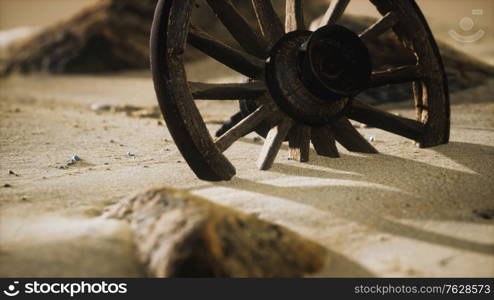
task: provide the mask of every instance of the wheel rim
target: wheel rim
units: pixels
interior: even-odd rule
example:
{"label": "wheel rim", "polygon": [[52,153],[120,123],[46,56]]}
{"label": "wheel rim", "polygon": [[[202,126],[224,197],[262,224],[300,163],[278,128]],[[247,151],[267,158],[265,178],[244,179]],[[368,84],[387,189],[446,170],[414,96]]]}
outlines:
{"label": "wheel rim", "polygon": [[[301,0],[287,0],[285,26],[276,14],[269,0],[252,0],[262,34],[257,34],[228,0],[207,0],[208,4],[241,46],[242,50],[230,47],[189,23],[194,0],[160,0],[157,5],[151,37],[151,63],[156,94],[166,123],[179,149],[189,165],[200,179],[214,181],[231,179],[235,174],[235,168],[222,153],[241,137],[253,131],[268,132],[257,163],[260,169],[265,170],[271,167],[283,142],[288,139],[291,158],[302,162],[308,160],[310,142],[320,156],[339,157],[336,141],[350,151],[369,153],[377,153],[374,147],[353,128],[348,118],[415,140],[423,147],[429,147],[449,142],[449,102],[446,77],[437,46],[423,15],[413,0],[370,0],[384,17],[359,35],[364,42],[377,38],[389,29],[393,30],[406,47],[412,50],[417,58],[417,65],[402,66],[372,73],[370,87],[409,82],[413,87],[418,121],[399,117],[348,97],[337,98],[349,109],[340,109],[338,113],[319,113],[328,117],[322,122],[311,122],[316,118],[305,113],[304,118],[297,118],[298,107],[288,109],[277,100],[289,87],[281,79],[274,83],[280,86],[273,90],[273,74],[270,70],[271,57],[265,67],[264,61],[279,39],[286,37],[285,33],[305,29],[303,17],[303,4]],[[191,83],[187,81],[183,57],[187,42],[211,57],[251,79],[245,84],[213,84]],[[193,99],[245,100],[248,104],[248,113],[237,114],[223,134],[215,140],[211,137]],[[333,0],[322,20],[323,25],[335,25],[347,7],[349,0]],[[318,101],[322,100],[315,92],[303,96]],[[261,124],[269,128],[260,129]]]}

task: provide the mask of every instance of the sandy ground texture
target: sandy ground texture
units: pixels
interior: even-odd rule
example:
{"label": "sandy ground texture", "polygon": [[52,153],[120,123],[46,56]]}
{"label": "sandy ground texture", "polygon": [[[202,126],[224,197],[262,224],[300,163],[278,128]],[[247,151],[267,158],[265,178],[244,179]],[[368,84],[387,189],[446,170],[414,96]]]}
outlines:
{"label": "sandy ground texture", "polygon": [[[209,183],[197,179],[182,158],[165,127],[157,119],[131,116],[117,108],[126,105],[153,109],[155,99],[151,82],[146,72],[98,77],[82,76],[8,78],[0,81],[0,276],[140,276],[144,274],[135,256],[131,233],[126,224],[98,218],[107,206],[127,196],[154,186],[170,186],[186,189],[209,199],[288,227],[324,245],[329,251],[328,264],[318,276],[494,276],[494,80],[484,86],[452,95],[452,131],[450,144],[430,149],[419,149],[410,141],[373,128],[358,129],[366,137],[375,136],[374,144],[381,154],[365,155],[350,153],[341,148],[342,157],[338,159],[320,158],[311,150],[311,162],[302,164],[287,160],[286,150],[281,152],[272,170],[265,172],[258,171],[254,164],[262,142],[252,134],[242,139],[225,153],[237,169],[237,175],[231,182]],[[212,131],[238,107],[235,102],[200,102],[200,108]],[[202,80],[211,74],[211,65],[200,63],[191,67],[192,80]],[[405,103],[387,108],[403,115],[413,117],[412,105]],[[93,111],[91,104],[103,104],[117,107],[116,111]],[[73,165],[66,164],[75,153],[83,160]],[[225,77],[213,79],[218,82],[231,80],[230,73],[223,71]]]}

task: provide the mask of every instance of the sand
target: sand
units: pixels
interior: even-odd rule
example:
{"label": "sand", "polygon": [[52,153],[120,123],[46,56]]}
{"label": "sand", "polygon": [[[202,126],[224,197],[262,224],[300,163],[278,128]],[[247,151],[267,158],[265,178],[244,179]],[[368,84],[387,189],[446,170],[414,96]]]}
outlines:
{"label": "sand", "polygon": [[[99,219],[105,208],[124,197],[154,186],[171,186],[185,189],[209,199],[288,227],[324,245],[329,251],[328,264],[318,276],[475,276],[494,277],[494,97],[494,79],[483,86],[453,94],[451,144],[429,149],[419,149],[410,141],[376,129],[358,129],[365,137],[375,136],[374,144],[381,154],[365,155],[350,153],[341,148],[342,157],[338,159],[320,158],[312,150],[310,163],[296,163],[287,159],[286,145],[270,171],[261,172],[254,166],[261,144],[252,135],[246,136],[225,153],[237,169],[237,175],[231,182],[211,183],[198,180],[184,161],[165,127],[159,124],[157,119],[128,117],[124,112],[96,112],[90,109],[91,103],[153,107],[155,103],[151,80],[146,72],[100,76],[37,76],[2,79],[0,85],[0,276],[144,276],[143,272],[135,257],[131,234],[127,224]],[[236,111],[236,102],[200,102],[201,111],[207,120],[223,120]],[[210,79],[217,82],[238,79],[225,69],[216,70],[222,77],[210,78],[212,65],[202,62],[189,67],[194,80]],[[414,116],[410,103],[384,107],[405,116]],[[76,164],[60,170],[75,153],[83,160]],[[212,132],[220,126],[212,121],[208,126]],[[8,175],[10,169],[20,176]]]}
{"label": "sand", "polygon": [[[104,277],[137,277],[145,275],[136,257],[130,229],[122,222],[103,220],[99,217],[108,206],[127,196],[154,186],[171,186],[185,189],[209,199],[288,227],[324,245],[329,251],[327,266],[317,276],[338,276],[493,277],[494,270],[494,79],[483,86],[453,94],[451,144],[429,149],[419,149],[407,140],[373,128],[358,129],[365,137],[375,137],[374,145],[382,154],[364,155],[349,153],[340,147],[342,157],[338,159],[320,158],[311,150],[311,162],[302,164],[287,160],[286,145],[272,169],[266,172],[257,171],[255,161],[261,145],[254,135],[248,135],[225,153],[237,169],[237,175],[231,182],[211,183],[198,180],[184,161],[165,127],[159,124],[157,119],[129,117],[125,112],[96,112],[90,109],[91,104],[129,105],[151,108],[156,104],[151,81],[147,71],[99,76],[43,76],[17,77],[0,80],[0,276],[47,277],[75,276]],[[476,24],[472,30],[494,31],[491,0],[418,0],[436,35],[445,42],[490,64],[494,64],[493,35],[489,34],[475,43],[462,44],[452,40],[448,33],[452,29],[459,30],[458,21],[470,15]],[[66,17],[93,0],[64,1],[60,0],[0,0],[0,30],[13,29],[0,33],[0,46]],[[218,82],[240,81],[239,77],[227,69],[206,61],[188,67],[191,80]],[[200,102],[199,107],[212,132],[238,108],[236,102]],[[359,15],[372,15],[368,1],[352,1],[348,12]],[[408,102],[383,107],[411,118],[415,114]],[[76,153],[83,161],[67,167],[67,162]],[[484,9],[483,16],[471,16],[471,9]]]}

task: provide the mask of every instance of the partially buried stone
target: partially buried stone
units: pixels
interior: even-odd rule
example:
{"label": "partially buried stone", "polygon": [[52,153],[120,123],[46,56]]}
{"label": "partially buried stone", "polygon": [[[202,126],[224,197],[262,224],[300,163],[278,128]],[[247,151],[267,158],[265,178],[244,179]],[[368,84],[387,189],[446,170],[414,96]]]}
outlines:
{"label": "partially buried stone", "polygon": [[319,244],[305,238],[286,228],[214,203],[184,191],[168,188],[155,188],[123,200],[110,208],[104,217],[126,220],[133,230],[139,257],[146,267],[149,275],[157,277],[298,277],[317,272],[324,266],[327,258],[327,251]]}

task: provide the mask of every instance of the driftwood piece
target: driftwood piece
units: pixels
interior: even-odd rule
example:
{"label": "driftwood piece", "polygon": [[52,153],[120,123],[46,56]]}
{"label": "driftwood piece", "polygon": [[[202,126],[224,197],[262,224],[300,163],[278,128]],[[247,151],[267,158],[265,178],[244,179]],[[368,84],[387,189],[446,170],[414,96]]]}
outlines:
{"label": "driftwood piece", "polygon": [[308,240],[285,228],[210,202],[204,199],[185,192],[168,188],[155,188],[122,201],[113,207],[106,213],[105,217],[127,220],[134,233],[140,259],[146,266],[150,276],[159,277],[297,277],[316,272],[324,265],[327,254],[325,249],[316,243]]}

